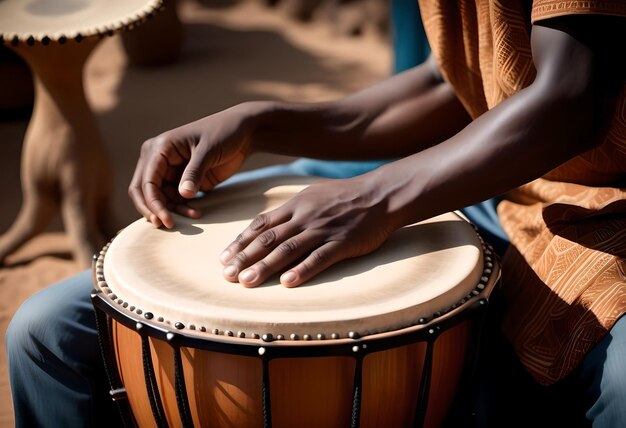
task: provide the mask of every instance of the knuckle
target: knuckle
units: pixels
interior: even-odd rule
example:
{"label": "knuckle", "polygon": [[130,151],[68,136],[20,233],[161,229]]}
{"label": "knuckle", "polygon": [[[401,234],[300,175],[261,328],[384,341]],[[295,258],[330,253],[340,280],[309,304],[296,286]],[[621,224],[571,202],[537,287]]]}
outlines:
{"label": "knuckle", "polygon": [[265,214],[258,214],[253,220],[250,226],[251,230],[257,231],[265,227],[269,222],[269,217]]}
{"label": "knuckle", "polygon": [[184,176],[186,177],[183,179],[192,181],[195,183],[201,182],[202,180],[202,172],[195,168],[191,168],[191,167],[186,170]]}
{"label": "knuckle", "polygon": [[275,231],[270,229],[270,230],[264,232],[258,236],[258,240],[260,244],[264,247],[271,247],[274,243],[276,240],[276,235]]}
{"label": "knuckle", "polygon": [[148,201],[148,206],[150,206],[154,211],[158,211],[162,209],[163,207],[163,202],[157,198],[154,198]]}
{"label": "knuckle", "polygon": [[168,144],[169,141],[171,141],[170,135],[166,132],[159,135],[158,136],[151,139],[151,144],[157,147],[158,148],[162,147]]}
{"label": "knuckle", "polygon": [[245,238],[243,234],[238,234],[234,241],[234,244],[238,246],[243,245],[245,241]]}
{"label": "knuckle", "polygon": [[311,254],[311,263],[313,266],[317,266],[324,265],[329,259],[329,255],[327,251],[318,249],[318,250],[313,251]]}
{"label": "knuckle", "polygon": [[153,139],[147,139],[142,143],[140,147],[140,151],[142,154],[148,150],[153,143]]}
{"label": "knuckle", "polygon": [[159,135],[155,137],[148,139],[143,142],[141,146],[140,151],[141,156],[147,156],[151,155],[156,152],[161,152],[166,149],[171,141],[172,141],[168,132]]}
{"label": "knuckle", "polygon": [[259,274],[263,276],[270,271],[271,267],[265,260],[260,260],[255,264],[254,268]]}
{"label": "knuckle", "polygon": [[282,243],[278,246],[277,250],[281,255],[288,256],[293,254],[297,252],[298,246],[298,245],[296,241],[292,239],[293,240],[288,240]]}
{"label": "knuckle", "polygon": [[244,252],[238,252],[233,258],[231,262],[231,264],[233,264],[237,266],[242,266],[246,265],[248,258]]}
{"label": "knuckle", "polygon": [[144,141],[141,146],[140,151],[143,155],[151,151],[152,149],[157,143],[159,137],[154,137],[156,138],[151,138]]}

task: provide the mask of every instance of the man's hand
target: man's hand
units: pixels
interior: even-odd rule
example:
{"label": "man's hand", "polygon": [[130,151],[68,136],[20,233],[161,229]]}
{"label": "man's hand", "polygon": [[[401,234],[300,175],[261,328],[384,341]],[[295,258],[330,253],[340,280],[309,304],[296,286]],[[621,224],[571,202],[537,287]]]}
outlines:
{"label": "man's hand", "polygon": [[139,213],[158,227],[172,228],[174,224],[171,212],[194,218],[200,217],[200,212],[187,205],[188,200],[196,196],[199,191],[208,191],[235,173],[240,167],[250,152],[250,133],[245,124],[245,115],[239,107],[229,109],[164,133],[143,143],[139,159],[128,190],[129,195]]}
{"label": "man's hand", "polygon": [[341,260],[367,254],[378,248],[388,237],[394,229],[388,220],[386,199],[376,192],[370,181],[363,176],[345,180],[327,180],[312,184],[275,210],[261,214],[224,250],[220,260],[225,266],[223,272],[227,280],[241,283],[247,287],[254,287],[261,284],[274,274],[281,273],[280,280],[285,287],[296,287]]}

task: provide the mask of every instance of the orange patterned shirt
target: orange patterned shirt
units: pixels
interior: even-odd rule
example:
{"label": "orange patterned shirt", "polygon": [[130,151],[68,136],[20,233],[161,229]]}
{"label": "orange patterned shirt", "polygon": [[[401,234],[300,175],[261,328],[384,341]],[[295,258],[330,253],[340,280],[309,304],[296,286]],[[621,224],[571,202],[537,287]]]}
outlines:
{"label": "orange patterned shirt", "polygon": [[[585,355],[608,331],[626,311],[626,188],[626,90],[625,86],[618,95],[612,119],[600,145],[560,166],[543,177],[510,192],[498,208],[500,220],[512,243],[503,260],[501,291],[505,298],[506,309],[502,329],[514,346],[523,364],[539,383],[550,384],[561,379],[577,366]],[[433,52],[445,78],[455,89],[459,98],[474,119],[533,82],[535,72],[530,45],[531,24],[542,20],[570,14],[602,14],[626,16],[626,0],[458,0],[454,2],[439,0],[419,0],[424,26]]]}

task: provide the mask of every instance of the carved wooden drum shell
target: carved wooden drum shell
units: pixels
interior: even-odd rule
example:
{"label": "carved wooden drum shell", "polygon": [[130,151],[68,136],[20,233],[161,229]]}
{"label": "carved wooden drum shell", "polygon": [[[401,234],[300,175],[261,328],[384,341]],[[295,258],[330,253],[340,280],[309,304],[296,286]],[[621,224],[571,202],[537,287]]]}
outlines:
{"label": "carved wooden drum shell", "polygon": [[156,229],[141,219],[121,231],[94,259],[94,302],[99,328],[99,336],[113,395],[128,418],[140,426],[299,427],[369,427],[440,426],[469,379],[482,318],[490,293],[500,276],[497,261],[469,223],[453,212],[397,230],[381,248],[367,256],[343,261],[301,287],[286,289],[275,278],[252,290],[223,280],[218,254],[260,212],[274,208],[311,183],[311,178],[287,177],[224,186],[196,203],[203,208],[204,216],[196,220],[176,217],[177,227],[171,231]]}

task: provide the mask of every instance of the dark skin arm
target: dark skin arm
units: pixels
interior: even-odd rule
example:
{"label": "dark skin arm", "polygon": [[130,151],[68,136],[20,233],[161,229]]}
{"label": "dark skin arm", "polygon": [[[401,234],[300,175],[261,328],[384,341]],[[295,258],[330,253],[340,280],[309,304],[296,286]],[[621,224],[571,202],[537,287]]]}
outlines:
{"label": "dark skin arm", "polygon": [[260,151],[289,155],[334,159],[370,159],[399,157],[414,153],[453,135],[470,121],[449,84],[443,81],[433,59],[420,66],[338,101],[321,103],[301,104],[277,102],[256,102],[244,103],[164,133],[144,142],[129,190],[129,194],[137,210],[156,226],[173,227],[172,211],[195,218],[201,214],[186,205],[187,199],[193,197],[199,190],[208,191],[237,171],[250,153]]}
{"label": "dark skin arm", "polygon": [[[254,146],[256,150],[298,156],[339,160],[397,158],[410,155],[440,142],[453,135],[469,123],[471,119],[455,96],[453,88],[443,80],[435,60],[431,57],[423,64],[337,102],[299,105],[277,103],[260,117],[261,123],[254,132]],[[298,144],[293,144],[295,136]]]}
{"label": "dark skin arm", "polygon": [[[419,152],[355,178],[311,185],[277,210],[258,216],[226,250],[222,257],[225,278],[251,286],[259,285],[276,272],[282,272],[281,281],[285,286],[297,286],[340,260],[368,253],[377,248],[396,228],[495,196],[536,178],[590,148],[600,124],[593,109],[603,97],[602,66],[606,60],[563,19],[532,28],[532,53],[538,73],[535,82],[440,143],[431,147],[432,141],[415,139]],[[396,141],[395,128],[369,128],[384,123],[380,110],[359,135],[381,135],[380,141]],[[411,123],[411,117],[421,117],[414,109],[402,109],[397,102],[381,112],[394,111],[400,123]]]}

